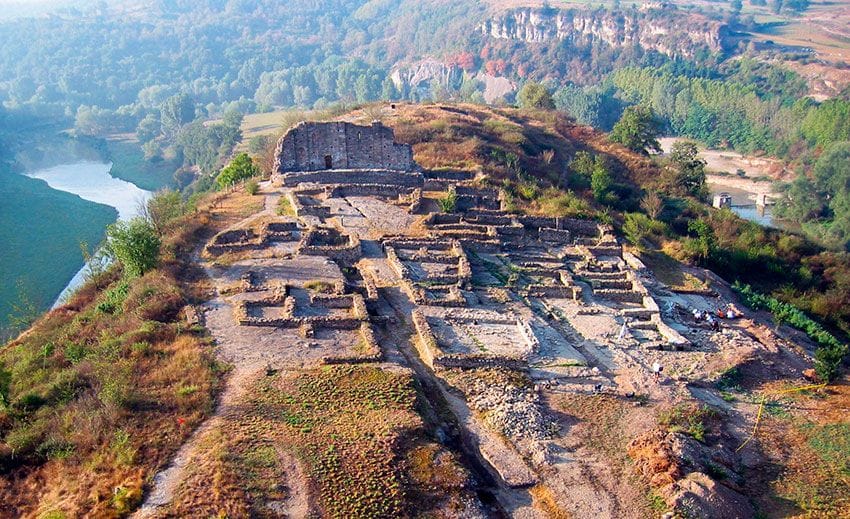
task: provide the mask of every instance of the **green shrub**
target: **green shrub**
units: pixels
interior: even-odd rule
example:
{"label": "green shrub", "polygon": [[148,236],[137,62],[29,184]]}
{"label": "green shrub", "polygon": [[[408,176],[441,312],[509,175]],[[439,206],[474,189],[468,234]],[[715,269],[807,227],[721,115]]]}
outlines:
{"label": "green shrub", "polygon": [[169,223],[170,223],[187,212],[189,205],[184,201],[180,192],[169,189],[163,189],[155,193],[148,201],[145,205],[145,214],[158,233],[162,233]]}
{"label": "green shrub", "polygon": [[539,190],[537,185],[534,181],[530,180],[523,180],[517,184],[516,189],[518,195],[522,198],[526,200],[533,200],[537,198],[539,194]]}
{"label": "green shrub", "polygon": [[547,216],[564,217],[572,217],[585,218],[593,215],[594,211],[586,200],[578,196],[572,191],[561,192],[555,189],[547,189],[538,200],[540,211]]}
{"label": "green shrub", "polygon": [[70,342],[64,345],[64,355],[67,360],[72,363],[75,364],[79,362],[84,359],[88,352],[86,345],[74,342]]}
{"label": "green shrub", "polygon": [[158,263],[161,244],[160,239],[151,223],[141,217],[137,217],[128,222],[120,221],[107,227],[107,246],[124,268],[125,275],[132,277],[137,277],[154,268]]}
{"label": "green shrub", "polygon": [[137,488],[128,488],[123,486],[119,486],[115,490],[112,497],[111,504],[118,514],[122,516],[128,514],[138,506],[142,498],[141,490]]}
{"label": "green shrub", "polygon": [[183,385],[178,388],[176,392],[178,396],[187,396],[191,395],[195,393],[199,390],[198,386],[194,385]]}
{"label": "green shrub", "polygon": [[279,198],[278,203],[277,209],[276,211],[278,215],[283,216],[296,216],[295,211],[288,197],[284,195]]}
{"label": "green shrub", "polygon": [[310,290],[321,293],[332,293],[334,290],[334,285],[326,281],[320,280],[309,280],[303,284],[305,289]]}
{"label": "green shrub", "polygon": [[454,190],[450,190],[445,197],[438,199],[438,203],[440,208],[442,212],[446,213],[450,213],[456,210],[457,199],[457,195]]}
{"label": "green shrub", "polygon": [[666,427],[672,432],[682,432],[691,436],[700,442],[704,442],[707,430],[706,421],[715,414],[708,406],[696,406],[684,404],[680,404],[659,414],[659,424]]}
{"label": "green shrub", "polygon": [[102,301],[98,303],[96,308],[100,312],[108,314],[115,314],[122,306],[129,292],[129,284],[125,281],[120,281],[117,285],[105,292]]}
{"label": "green shrub", "polygon": [[252,179],[245,182],[245,189],[246,193],[253,196],[257,194],[259,190],[259,184],[256,180]]}
{"label": "green shrub", "polygon": [[821,379],[827,382],[833,381],[838,374],[840,366],[848,352],[848,346],[842,343],[833,335],[795,306],[772,297],[754,291],[750,286],[736,282],[732,287],[739,295],[746,306],[756,310],[766,310],[771,312],[778,323],[785,323],[804,332],[809,337],[819,345],[818,349],[815,353],[815,371]]}
{"label": "green shrub", "polygon": [[35,452],[44,458],[51,459],[65,459],[71,456],[75,452],[75,447],[72,443],[59,439],[49,438],[44,441],[36,448]]}
{"label": "green shrub", "polygon": [[127,406],[130,402],[133,394],[132,375],[132,363],[126,359],[111,361],[107,359],[96,367],[96,377],[99,383],[98,397],[102,403],[108,407],[114,406],[119,408]]}
{"label": "green shrub", "polygon": [[28,413],[34,412],[47,403],[47,400],[40,394],[33,392],[28,392],[21,396],[15,401],[14,406],[16,408],[23,412]]}
{"label": "green shrub", "polygon": [[642,213],[626,213],[622,230],[627,240],[638,248],[643,249],[643,242],[654,235],[662,233],[665,225],[661,222],[657,221],[651,219]]}
{"label": "green shrub", "polygon": [[254,164],[252,159],[245,153],[240,153],[225,168],[224,167],[216,178],[217,185],[222,188],[232,185],[242,180],[257,176],[260,172],[258,166]]}
{"label": "green shrub", "polygon": [[43,440],[47,429],[47,423],[46,419],[42,418],[29,422],[20,422],[10,431],[6,435],[5,440],[15,455],[26,456],[34,453]]}
{"label": "green shrub", "polygon": [[10,391],[12,376],[11,372],[5,369],[1,363],[0,366],[0,411],[5,409],[9,406]]}
{"label": "green shrub", "polygon": [[117,462],[121,465],[128,466],[132,465],[135,459],[137,451],[135,447],[133,446],[130,435],[127,431],[120,429],[115,432],[110,448],[115,455]]}

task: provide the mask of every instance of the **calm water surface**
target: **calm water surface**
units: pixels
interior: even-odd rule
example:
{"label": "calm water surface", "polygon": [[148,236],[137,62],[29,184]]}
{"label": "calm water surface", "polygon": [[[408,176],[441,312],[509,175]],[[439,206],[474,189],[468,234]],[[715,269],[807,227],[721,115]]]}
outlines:
{"label": "calm water surface", "polygon": [[[28,177],[44,180],[51,188],[75,194],[86,200],[114,207],[118,212],[118,220],[126,220],[139,215],[141,207],[153,193],[140,189],[132,183],[110,176],[111,164],[87,161],[80,161],[25,173]],[[55,301],[54,307],[61,303],[66,296],[83,283],[86,269],[84,265]],[[73,219],[73,214],[67,216]]]}

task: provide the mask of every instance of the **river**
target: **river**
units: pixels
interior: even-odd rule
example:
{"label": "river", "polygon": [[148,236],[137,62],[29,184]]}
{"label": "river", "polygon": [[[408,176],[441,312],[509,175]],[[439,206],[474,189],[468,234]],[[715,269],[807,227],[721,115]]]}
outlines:
{"label": "river", "polygon": [[[110,176],[111,164],[91,161],[80,161],[75,163],[64,164],[25,173],[29,177],[45,181],[50,188],[74,194],[85,200],[111,206],[117,210],[119,220],[127,220],[139,215],[141,206],[149,199],[152,192],[141,189],[132,183]],[[83,265],[56,299],[53,306],[57,306],[84,282],[87,267]]]}
{"label": "river", "polygon": [[[773,196],[773,182],[769,180],[784,168],[781,162],[772,158],[748,156],[732,151],[707,149],[700,147],[699,156],[706,161],[707,181],[711,197],[721,193],[728,193],[732,198],[731,210],[741,217],[767,227],[788,229],[787,222],[774,220],[771,207],[757,207],[755,202],[758,195]],[[659,139],[664,154],[669,153],[674,143],[688,139],[676,137],[666,137]]]}

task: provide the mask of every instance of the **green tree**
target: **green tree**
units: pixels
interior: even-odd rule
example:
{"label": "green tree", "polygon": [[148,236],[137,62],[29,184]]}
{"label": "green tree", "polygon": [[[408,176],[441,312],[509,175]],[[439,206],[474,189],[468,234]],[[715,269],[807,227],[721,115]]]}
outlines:
{"label": "green tree", "polygon": [[240,111],[233,109],[228,109],[223,115],[223,123],[225,127],[232,128],[240,128],[241,124],[243,120],[244,116]]}
{"label": "green tree", "polygon": [[839,373],[840,367],[848,351],[848,345],[838,344],[836,345],[822,345],[815,351],[814,358],[814,368],[818,376],[822,381],[829,382],[833,381]]}
{"label": "green tree", "polygon": [[136,135],[140,143],[144,143],[148,142],[156,138],[160,134],[161,128],[161,124],[158,117],[154,114],[148,114],[138,123],[136,130]]}
{"label": "green tree", "polygon": [[717,246],[717,240],[713,229],[709,223],[703,219],[689,221],[688,228],[689,232],[695,234],[695,238],[690,238],[685,242],[686,246],[700,261],[704,261],[711,257]]}
{"label": "green tree", "polygon": [[570,169],[576,173],[587,178],[589,178],[593,171],[594,163],[594,158],[591,153],[582,150],[577,152],[570,163]]}
{"label": "green tree", "polygon": [[707,190],[705,168],[706,162],[699,157],[699,151],[695,143],[690,141],[680,141],[673,145],[670,155],[670,163],[674,171],[673,186],[674,190],[683,194],[688,194],[700,198],[707,196]]}
{"label": "green tree", "polygon": [[258,175],[260,172],[258,166],[256,166],[250,156],[246,153],[239,153],[226,167],[222,169],[216,179],[216,181],[220,187],[224,188],[245,179]]}
{"label": "green tree", "polygon": [[847,248],[850,244],[850,142],[840,142],[832,145],[826,149],[815,165],[813,172],[815,184],[820,192],[825,193],[829,208],[832,214],[832,221],[828,227],[828,239],[837,245]]}
{"label": "green tree", "polygon": [[611,140],[639,153],[646,154],[650,151],[662,151],[657,139],[659,132],[658,125],[652,112],[648,107],[636,105],[626,108],[618,122],[614,126],[610,134]]}
{"label": "green tree", "polygon": [[643,251],[644,246],[643,243],[661,224],[652,220],[642,213],[626,213],[624,223],[622,229],[624,235],[628,241]]}
{"label": "green tree", "polygon": [[187,205],[181,196],[180,192],[166,188],[155,193],[147,202],[144,207],[143,214],[152,225],[158,234],[162,234],[168,225],[177,218],[185,214]]}
{"label": "green tree", "polygon": [[180,128],[194,120],[195,116],[195,108],[191,97],[186,94],[177,94],[166,99],[163,103],[160,109],[160,117],[162,132],[169,137],[175,135]]}
{"label": "green tree", "polygon": [[127,221],[119,221],[107,227],[107,247],[123,267],[126,277],[137,277],[154,268],[158,264],[161,241],[152,224],[143,217],[137,217]]}
{"label": "green tree", "polygon": [[601,203],[608,204],[612,203],[613,196],[610,191],[613,184],[613,181],[605,160],[600,156],[596,156],[590,177],[591,189],[595,199]]}
{"label": "green tree", "polygon": [[381,100],[388,101],[397,99],[401,96],[392,80],[388,75],[383,81],[381,87]]}
{"label": "green tree", "polygon": [[555,104],[550,92],[543,84],[533,81],[527,81],[518,92],[516,97],[520,107],[525,108],[550,110],[555,108]]}
{"label": "green tree", "polygon": [[251,137],[248,143],[248,149],[252,154],[257,155],[265,152],[269,144],[271,139],[268,135],[256,135],[258,136]]}

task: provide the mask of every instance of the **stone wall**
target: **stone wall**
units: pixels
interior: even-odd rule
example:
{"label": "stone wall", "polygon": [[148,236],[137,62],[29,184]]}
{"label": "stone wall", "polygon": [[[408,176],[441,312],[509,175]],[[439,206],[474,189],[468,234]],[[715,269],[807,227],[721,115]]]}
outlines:
{"label": "stone wall", "polygon": [[412,148],[408,145],[396,143],[391,129],[376,121],[370,126],[361,126],[346,122],[302,122],[287,132],[277,144],[275,170],[280,173],[314,171],[337,169],[347,170],[358,169],[380,169],[402,171],[412,171],[419,168],[413,160]]}
{"label": "stone wall", "polygon": [[465,369],[495,367],[503,367],[518,370],[524,370],[528,368],[527,362],[523,359],[506,356],[476,354],[468,355],[446,354],[441,350],[425,315],[420,310],[413,310],[411,316],[419,338],[414,344],[422,360],[432,369],[443,368],[460,368]]}
{"label": "stone wall", "polygon": [[595,221],[571,218],[559,218],[559,224],[558,228],[571,231],[574,235],[597,236],[601,236],[606,228]]}
{"label": "stone wall", "polygon": [[325,256],[333,260],[341,261],[350,264],[355,263],[362,255],[361,243],[359,238],[354,235],[339,235],[345,238],[346,243],[339,245],[324,245],[321,241],[332,234],[332,229],[319,229],[313,228],[305,234],[298,248],[298,253],[304,255]]}
{"label": "stone wall", "polygon": [[421,358],[429,367],[434,368],[434,359],[439,356],[440,352],[436,338],[424,314],[418,310],[413,310],[411,314],[413,323],[419,337],[419,341],[413,341]]}
{"label": "stone wall", "polygon": [[539,239],[543,241],[558,243],[571,243],[572,239],[571,232],[568,230],[564,230],[548,228],[539,228]]}
{"label": "stone wall", "polygon": [[475,172],[460,170],[424,170],[424,175],[427,180],[447,181],[451,181],[455,182],[472,180],[475,176]]}
{"label": "stone wall", "polygon": [[418,188],[384,184],[346,184],[330,186],[326,191],[328,198],[342,198],[350,196],[364,196],[394,198],[400,198],[401,195],[406,195],[411,193]]}
{"label": "stone wall", "polygon": [[[235,303],[234,310],[235,319],[240,326],[260,326],[284,328],[303,328],[307,329],[318,328],[343,329],[351,330],[355,329],[368,320],[368,313],[364,299],[360,294],[317,294],[310,296],[311,305],[317,307],[350,309],[352,316],[296,316],[296,299],[289,295],[289,286],[282,286],[266,297],[252,301],[239,301]],[[255,307],[265,307],[281,305],[280,317],[270,318],[251,316],[249,310]]]}
{"label": "stone wall", "polygon": [[251,228],[226,230],[214,236],[205,249],[206,254],[214,255],[226,252],[236,252],[263,248],[270,242],[291,241],[296,239],[295,233],[298,232],[298,223],[290,221],[282,221],[278,222],[269,222],[262,225],[258,232]]}
{"label": "stone wall", "polygon": [[378,184],[404,186],[414,188],[423,186],[423,178],[420,172],[410,172],[386,169],[336,169],[301,172],[290,172],[282,175],[283,186],[293,186],[303,183],[328,184]]}

